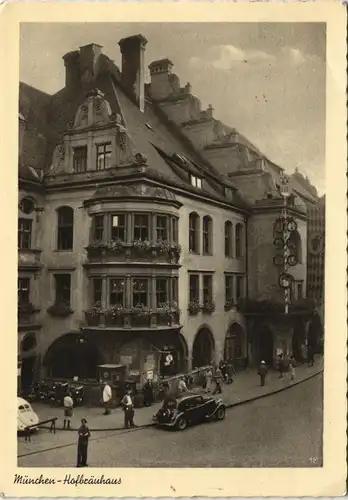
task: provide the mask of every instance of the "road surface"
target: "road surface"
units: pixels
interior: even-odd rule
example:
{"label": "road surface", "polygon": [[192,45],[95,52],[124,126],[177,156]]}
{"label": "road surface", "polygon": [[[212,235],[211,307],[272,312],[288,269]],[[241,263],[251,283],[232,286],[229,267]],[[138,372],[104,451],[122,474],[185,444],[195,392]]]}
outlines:
{"label": "road surface", "polygon": [[[88,462],[90,467],[299,467],[321,466],[322,462],[322,414],[323,410],[322,391],[322,374],[285,391],[244,405],[228,409],[225,421],[205,423],[181,432],[175,432],[152,428],[123,432],[105,432],[94,433],[90,441]],[[76,465],[76,441],[75,433],[40,436],[29,446],[32,454],[18,458],[18,465],[23,467],[71,467]],[[41,439],[46,441],[44,448],[62,446],[51,450],[36,453]]]}

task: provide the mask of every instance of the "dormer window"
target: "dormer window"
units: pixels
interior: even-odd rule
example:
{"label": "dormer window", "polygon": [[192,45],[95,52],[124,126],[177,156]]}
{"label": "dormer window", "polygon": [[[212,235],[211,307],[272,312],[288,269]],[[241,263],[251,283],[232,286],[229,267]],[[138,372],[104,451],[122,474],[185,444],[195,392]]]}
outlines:
{"label": "dormer window", "polygon": [[103,170],[111,165],[112,151],[111,147],[111,143],[103,143],[105,144],[101,144],[97,145],[97,150],[96,169],[99,170]]}
{"label": "dormer window", "polygon": [[184,155],[176,153],[173,156],[173,158],[177,161],[182,164],[188,164],[188,160],[187,159]]}
{"label": "dormer window", "polygon": [[202,186],[202,179],[198,177],[191,175],[190,176],[190,182],[193,187],[200,188],[201,190]]}
{"label": "dormer window", "polygon": [[87,168],[87,146],[81,146],[83,147],[78,147],[74,148],[73,153],[73,169],[74,173],[77,173],[86,172]]}

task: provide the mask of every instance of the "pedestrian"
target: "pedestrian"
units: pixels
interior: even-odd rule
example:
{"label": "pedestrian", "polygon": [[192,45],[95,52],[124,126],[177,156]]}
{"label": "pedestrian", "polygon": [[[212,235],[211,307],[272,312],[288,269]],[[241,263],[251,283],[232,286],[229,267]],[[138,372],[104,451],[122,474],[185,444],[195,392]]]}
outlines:
{"label": "pedestrian", "polygon": [[134,407],[133,400],[131,396],[131,392],[129,388],[123,397],[121,401],[122,406],[123,404],[124,418],[124,424],[125,428],[134,427],[136,427],[134,423]]}
{"label": "pedestrian", "polygon": [[295,378],[295,367],[296,363],[293,355],[291,355],[290,359],[289,364],[291,375],[291,380],[294,380]]}
{"label": "pedestrian", "polygon": [[74,403],[72,397],[71,392],[69,391],[64,398],[63,402],[64,410],[64,429],[70,429],[71,417],[72,419],[73,413],[73,407]]}
{"label": "pedestrian", "polygon": [[284,354],[280,354],[279,357],[278,362],[278,366],[279,374],[280,374],[279,378],[283,378],[283,374],[285,366],[283,355]]}
{"label": "pedestrian", "polygon": [[228,381],[227,368],[225,363],[224,360],[221,360],[219,364],[219,368],[221,372],[223,380],[226,382]]}
{"label": "pedestrian", "polygon": [[265,362],[266,361],[261,361],[258,371],[258,375],[260,376],[260,384],[261,386],[265,386],[265,382],[268,370],[267,366]]}
{"label": "pedestrian", "polygon": [[88,467],[87,461],[88,445],[91,434],[89,429],[86,424],[87,424],[87,420],[83,418],[81,421],[81,425],[78,431],[78,438],[77,461],[77,467]]}
{"label": "pedestrian", "polygon": [[181,377],[179,380],[178,386],[178,390],[180,393],[187,392],[188,389],[187,388],[186,381],[185,383],[184,377]]}
{"label": "pedestrian", "polygon": [[108,382],[104,382],[103,395],[103,401],[104,411],[104,415],[108,415],[110,412],[110,406],[112,398],[112,390]]}
{"label": "pedestrian", "polygon": [[214,396],[216,393],[222,393],[222,389],[221,385],[223,377],[222,373],[220,368],[219,367],[216,369],[215,378],[214,376],[215,382],[215,387],[213,392]]}
{"label": "pedestrian", "polygon": [[212,369],[209,367],[206,371],[206,392],[211,392],[212,388],[212,380],[213,376]]}
{"label": "pedestrian", "polygon": [[149,378],[144,385],[143,389],[144,397],[144,405],[147,406],[151,406],[153,402],[154,398],[154,394],[152,381]]}

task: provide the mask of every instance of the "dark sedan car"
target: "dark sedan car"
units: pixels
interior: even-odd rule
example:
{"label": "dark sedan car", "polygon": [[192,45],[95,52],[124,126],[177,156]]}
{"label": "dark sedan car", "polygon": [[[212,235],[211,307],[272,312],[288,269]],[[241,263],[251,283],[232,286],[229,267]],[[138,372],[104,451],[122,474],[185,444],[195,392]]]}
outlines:
{"label": "dark sedan car", "polygon": [[183,430],[189,425],[193,425],[208,420],[216,419],[221,420],[225,418],[226,408],[222,400],[207,396],[197,395],[184,395],[178,398],[174,398],[165,400],[162,407],[158,411],[153,418],[155,424],[162,427],[172,428],[176,430]]}

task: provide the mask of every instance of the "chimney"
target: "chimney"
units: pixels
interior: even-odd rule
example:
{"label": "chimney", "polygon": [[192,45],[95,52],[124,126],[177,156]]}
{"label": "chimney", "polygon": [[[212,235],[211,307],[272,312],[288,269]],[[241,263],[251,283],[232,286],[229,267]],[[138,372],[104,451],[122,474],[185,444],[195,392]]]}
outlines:
{"label": "chimney", "polygon": [[74,51],[66,54],[63,57],[64,62],[66,70],[65,71],[65,86],[68,88],[75,88],[79,86],[80,80],[79,61],[80,55],[79,51]]}
{"label": "chimney", "polygon": [[150,89],[150,93],[152,98],[158,100],[164,99],[170,95],[173,90],[170,79],[170,75],[172,74],[173,63],[168,59],[162,59],[153,62],[149,65],[151,80]]}
{"label": "chimney", "polygon": [[94,43],[93,43],[80,47],[80,78],[83,86],[87,87],[93,86],[98,75],[99,65],[99,59],[102,52],[102,46]]}
{"label": "chimney", "polygon": [[119,44],[122,55],[122,73],[121,80],[125,88],[134,96],[136,103],[141,111],[144,112],[144,95],[145,91],[144,72],[144,55],[147,42],[146,38],[143,35],[139,34],[130,37],[124,38],[119,41]]}

